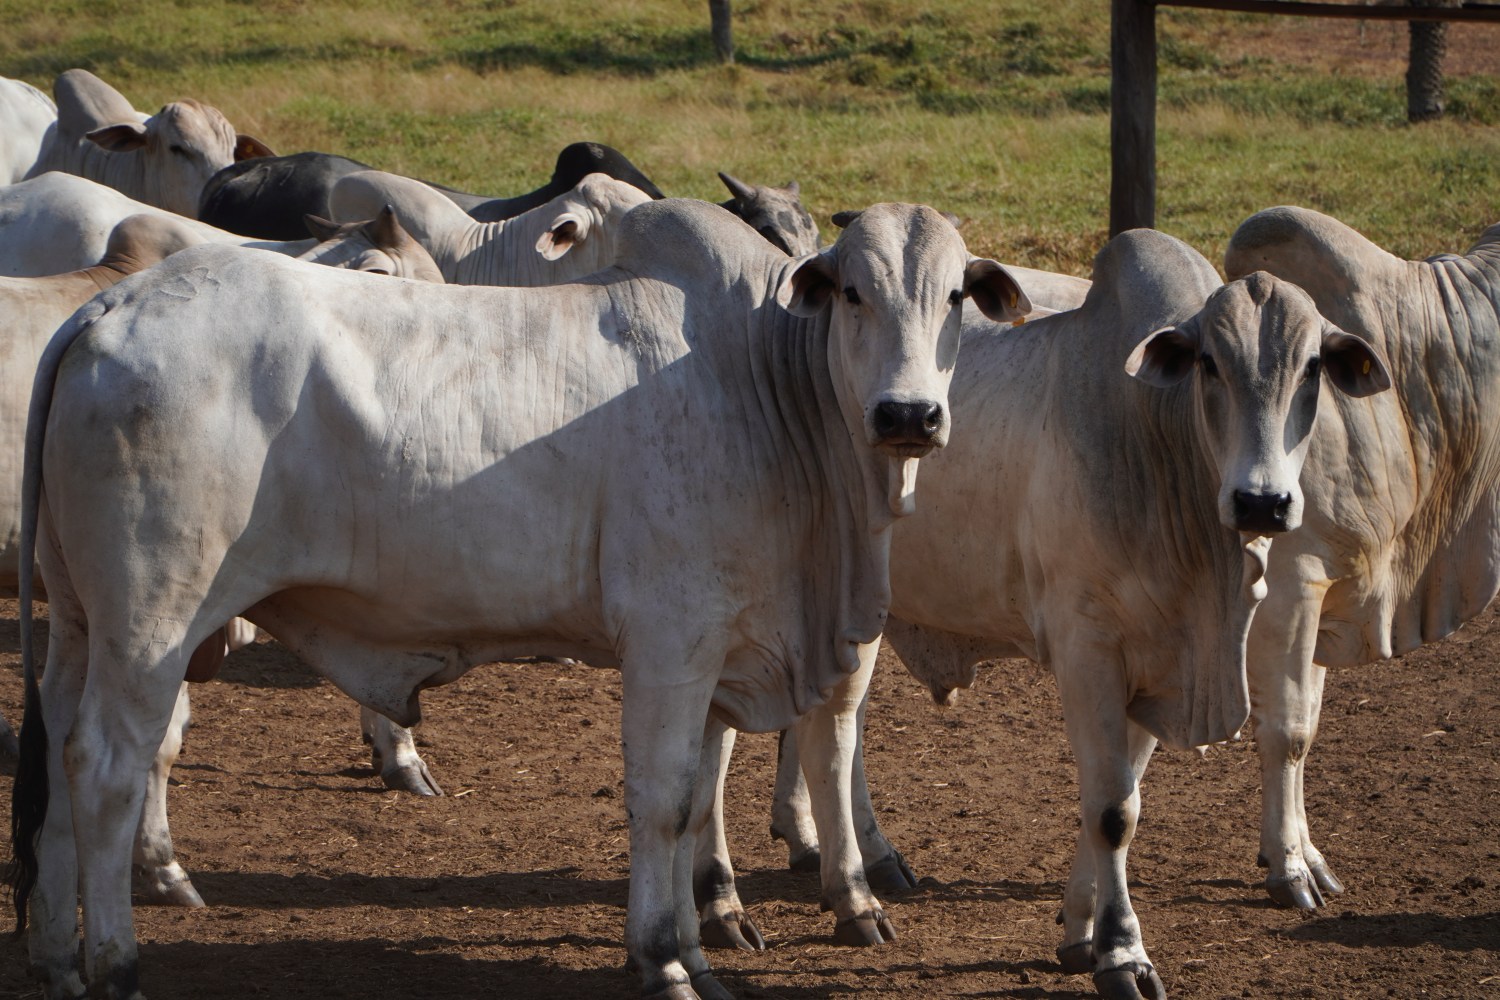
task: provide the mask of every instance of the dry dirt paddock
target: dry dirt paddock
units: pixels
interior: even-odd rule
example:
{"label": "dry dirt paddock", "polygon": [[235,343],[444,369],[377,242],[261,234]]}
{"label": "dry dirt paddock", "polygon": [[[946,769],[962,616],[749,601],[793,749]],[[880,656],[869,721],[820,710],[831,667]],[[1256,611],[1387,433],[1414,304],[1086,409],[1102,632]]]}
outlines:
{"label": "dry dirt paddock", "polygon": [[[427,801],[385,791],[367,763],[353,705],[271,642],[235,654],[218,681],[195,689],[196,720],[170,794],[178,849],[210,907],[195,912],[139,907],[143,989],[154,1000],[224,998],[635,998],[621,945],[628,864],[619,754],[617,677],[585,668],[491,665],[426,698],[425,752],[449,797]],[[1307,791],[1319,841],[1349,890],[1316,915],[1275,909],[1263,894],[1255,865],[1259,772],[1252,742],[1157,757],[1145,782],[1143,822],[1131,853],[1132,889],[1149,948],[1172,997],[1500,997],[1500,619],[1489,613],[1451,640],[1389,664],[1332,673]],[[767,837],[775,738],[744,737],[731,775],[728,814],[742,892],[771,944],[764,954],[716,953],[720,978],[743,998],[1092,996],[1089,978],[1063,975],[1054,960],[1056,913],[1076,827],[1075,775],[1051,678],[1023,661],[991,666],[955,709],[938,709],[889,655],[878,673],[868,739],[868,763],[883,824],[923,880],[916,891],[887,903],[901,940],[874,951],[832,946],[832,917],[819,913],[815,879],[786,872],[783,848]],[[0,706],[14,720],[21,704],[14,603],[0,606]],[[25,974],[22,945],[0,942],[0,998],[40,996]]]}

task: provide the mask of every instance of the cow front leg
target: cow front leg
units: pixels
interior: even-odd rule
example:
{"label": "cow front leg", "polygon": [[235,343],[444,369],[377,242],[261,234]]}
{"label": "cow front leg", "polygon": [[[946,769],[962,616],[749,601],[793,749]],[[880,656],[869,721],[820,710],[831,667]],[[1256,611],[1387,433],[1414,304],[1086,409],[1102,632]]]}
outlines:
{"label": "cow front leg", "polygon": [[793,727],[780,733],[778,739],[777,770],[774,788],[770,831],[772,839],[785,841],[788,851],[788,868],[793,871],[817,873],[821,865],[816,829],[802,769],[796,731]]}
{"label": "cow front leg", "polygon": [[805,714],[797,723],[800,752],[820,844],[823,906],[836,914],[835,937],[839,943],[854,946],[872,946],[895,940],[895,931],[868,884],[854,823],[852,805],[853,760],[858,744],[859,706],[867,690],[879,645],[877,641],[860,647],[860,668],[836,687],[830,700]]}
{"label": "cow front leg", "polygon": [[698,914],[700,940],[703,947],[759,951],[765,948],[764,938],[738,897],[727,841],[723,807],[725,779],[736,736],[736,732],[711,715],[705,731],[703,747],[704,767],[699,777],[712,787],[713,792],[705,824],[696,833],[692,881]]}
{"label": "cow front leg", "polygon": [[186,872],[176,860],[168,821],[167,798],[171,770],[180,753],[184,737],[191,720],[188,684],[180,686],[165,737],[148,774],[144,803],[134,849],[135,873],[143,900],[148,904],[200,908],[205,905]]}
{"label": "cow front leg", "polygon": [[[651,671],[672,660],[660,655],[640,664],[628,658],[621,665],[624,678],[621,710],[625,773],[625,802],[630,827],[631,870],[625,934],[628,965],[640,974],[645,995],[653,1000],[733,1000],[730,994],[715,980],[701,948],[691,875],[694,838],[690,831],[702,758],[703,737],[717,674],[703,663],[695,678],[671,684]],[[697,808],[707,815],[712,789],[699,796]],[[722,653],[713,664],[716,669],[722,662]]]}
{"label": "cow front leg", "polygon": [[[856,747],[853,758],[852,805],[856,833],[868,883],[873,892],[895,895],[915,887],[916,879],[905,859],[885,836],[879,825],[871,800],[863,762],[863,740],[868,689],[859,709]],[[772,836],[777,837],[777,830],[796,829],[798,834],[788,837],[791,870],[820,870],[821,866],[810,802],[800,763],[800,750],[795,728],[783,732],[778,747],[778,769],[773,810]],[[802,854],[793,843],[801,844]]]}
{"label": "cow front leg", "polygon": [[1128,891],[1126,856],[1139,819],[1140,803],[1137,762],[1133,760],[1129,727],[1125,714],[1127,700],[1118,669],[1090,672],[1080,678],[1061,668],[1057,672],[1068,734],[1078,763],[1081,804],[1079,853],[1089,855],[1093,887],[1091,907],[1087,905],[1083,886],[1071,878],[1064,904],[1064,918],[1070,932],[1092,916],[1092,969],[1096,990],[1108,1000],[1165,1000],[1165,990],[1145,950]]}
{"label": "cow front leg", "polygon": [[420,796],[441,796],[445,794],[431,773],[427,764],[417,751],[412,730],[401,726],[371,709],[361,706],[360,715],[362,737],[371,748],[372,764],[379,772],[385,787],[392,790],[408,792]]}
{"label": "cow front leg", "polygon": [[[1093,942],[1095,895],[1094,855],[1085,827],[1080,825],[1072,871],[1065,890],[1064,904],[1057,917],[1057,922],[1064,926],[1064,941],[1057,949],[1057,955],[1064,972],[1071,974],[1091,973],[1094,969]],[[1158,742],[1148,731],[1126,720],[1127,750],[1138,788]]]}
{"label": "cow front leg", "polygon": [[1259,864],[1269,869],[1265,884],[1268,893],[1278,904],[1312,910],[1324,904],[1326,893],[1342,892],[1343,887],[1311,840],[1305,816],[1303,777],[1307,756],[1317,732],[1325,673],[1312,659],[1324,591],[1320,588],[1285,588],[1280,595],[1274,586],[1252,625],[1247,654],[1247,673],[1255,722],[1255,735],[1262,768],[1262,803]]}

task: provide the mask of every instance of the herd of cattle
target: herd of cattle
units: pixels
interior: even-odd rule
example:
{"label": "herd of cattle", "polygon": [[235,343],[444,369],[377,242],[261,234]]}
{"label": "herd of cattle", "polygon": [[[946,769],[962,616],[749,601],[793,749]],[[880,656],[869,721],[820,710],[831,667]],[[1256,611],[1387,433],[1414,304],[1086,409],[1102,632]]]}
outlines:
{"label": "herd of cattle", "polygon": [[[971,257],[951,219],[920,205],[882,204],[835,217],[840,239],[825,248],[796,191],[726,181],[727,204],[665,198],[625,157],[593,142],[567,147],[549,184],[514,199],[473,196],[317,152],[278,157],[206,104],[184,99],[148,117],[87,71],[59,76],[52,99],[19,81],[0,80],[0,539],[21,601],[25,707],[15,782],[9,884],[47,998],[139,996],[130,877],[153,902],[203,905],[172,851],[164,790],[188,720],[187,688],[263,627],[356,701],[388,785],[442,794],[411,740],[421,691],[500,658],[565,657],[619,670],[631,857],[626,952],[649,997],[721,1000],[703,946],[765,947],[734,889],[721,789],[735,731],[785,731],[772,823],[796,867],[818,869],[839,942],[874,946],[895,935],[876,895],[912,885],[912,871],[877,826],[861,763],[865,694],[881,636],[944,704],[991,658],[1024,655],[1054,671],[1079,769],[1082,824],[1062,907],[1059,961],[1110,998],[1164,998],[1128,897],[1126,865],[1144,771],[1157,742],[1187,748],[1234,738],[1253,713],[1263,769],[1261,860],[1276,901],[1310,909],[1343,888],[1312,840],[1303,808],[1303,767],[1317,727],[1324,667],[1385,659],[1451,633],[1500,588],[1500,225],[1466,254],[1400,261],[1332,218],[1293,207],[1258,212],[1233,233],[1223,270],[1169,235],[1132,230],[1100,250],[1091,282]],[[50,611],[46,670],[33,657],[31,602],[44,588]]]}

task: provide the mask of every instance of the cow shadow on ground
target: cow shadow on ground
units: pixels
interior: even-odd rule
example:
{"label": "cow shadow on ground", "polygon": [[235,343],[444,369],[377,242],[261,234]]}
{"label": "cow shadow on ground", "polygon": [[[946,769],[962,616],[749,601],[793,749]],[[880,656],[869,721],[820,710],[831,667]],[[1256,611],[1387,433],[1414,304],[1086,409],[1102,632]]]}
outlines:
{"label": "cow shadow on ground", "polygon": [[1445,914],[1404,912],[1398,913],[1366,914],[1344,913],[1307,921],[1283,932],[1285,937],[1295,940],[1339,945],[1352,948],[1413,948],[1434,944],[1448,951],[1486,951],[1500,953],[1500,912],[1462,916]]}
{"label": "cow shadow on ground", "polygon": [[423,876],[340,874],[193,871],[193,883],[210,907],[229,909],[307,909],[371,906],[389,909],[423,909],[433,907],[465,907],[473,909],[538,909],[595,905],[624,908],[628,895],[628,878],[579,878],[577,868],[565,867],[527,872],[494,872],[469,876],[451,875]]}
{"label": "cow shadow on ground", "polygon": [[[339,941],[290,940],[239,944],[162,943],[141,945],[142,989],[158,1000],[240,998],[247,992],[276,992],[278,983],[295,986],[296,995],[411,997],[588,997],[592,1000],[639,1000],[637,977],[624,970],[625,958],[622,942],[568,934],[543,939],[418,937],[404,940],[373,938]],[[913,964],[864,968],[832,959],[825,965],[801,965],[800,974],[823,981],[799,986],[780,984],[771,989],[757,986],[758,970],[715,967],[715,977],[735,995],[796,1000],[863,994],[866,989],[850,977],[933,974],[929,965]],[[516,959],[473,957],[454,952],[508,947],[570,949],[603,948],[610,956],[597,968],[576,968],[534,958]],[[933,983],[939,990],[942,976],[978,973],[1025,984],[1033,976],[1054,976],[1057,965],[1039,959],[1016,962],[998,961],[944,965]],[[1055,989],[1020,985],[968,995],[986,997],[1038,998],[1058,996]]]}

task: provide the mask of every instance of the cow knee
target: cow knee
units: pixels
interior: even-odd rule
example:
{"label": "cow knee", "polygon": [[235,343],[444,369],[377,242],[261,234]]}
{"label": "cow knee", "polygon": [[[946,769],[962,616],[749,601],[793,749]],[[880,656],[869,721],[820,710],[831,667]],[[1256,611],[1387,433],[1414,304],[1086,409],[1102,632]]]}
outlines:
{"label": "cow knee", "polygon": [[1109,848],[1117,850],[1125,843],[1133,825],[1126,809],[1119,805],[1110,805],[1102,811],[1099,822],[1099,830]]}

